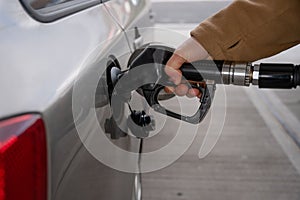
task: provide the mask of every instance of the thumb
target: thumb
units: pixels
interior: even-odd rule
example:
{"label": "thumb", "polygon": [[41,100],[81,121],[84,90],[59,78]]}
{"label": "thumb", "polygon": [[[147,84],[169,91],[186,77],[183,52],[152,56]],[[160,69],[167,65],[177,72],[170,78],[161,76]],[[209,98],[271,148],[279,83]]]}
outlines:
{"label": "thumb", "polygon": [[176,50],[175,52],[171,57],[167,63],[165,69],[166,74],[171,78],[169,79],[177,85],[181,82],[181,79],[182,75],[180,70],[179,69],[182,65],[182,64],[186,62],[186,60],[182,57],[177,54],[176,55]]}

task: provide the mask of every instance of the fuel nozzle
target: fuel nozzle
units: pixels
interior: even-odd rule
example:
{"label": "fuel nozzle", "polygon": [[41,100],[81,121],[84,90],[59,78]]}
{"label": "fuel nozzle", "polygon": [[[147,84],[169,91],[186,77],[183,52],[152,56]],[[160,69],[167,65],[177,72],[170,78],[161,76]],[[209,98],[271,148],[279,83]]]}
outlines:
{"label": "fuel nozzle", "polygon": [[[210,108],[214,98],[217,84],[235,85],[244,86],[257,85],[261,88],[296,88],[300,83],[300,66],[291,64],[267,64],[263,63],[259,64],[254,64],[247,62],[221,61],[215,60],[203,60],[190,63],[184,63],[180,69],[184,78],[190,83],[189,86],[198,89],[202,94],[199,100],[199,107],[193,115],[187,116],[180,113],[176,113],[160,104],[159,98],[160,92],[164,90],[165,86],[176,87],[169,79],[164,70],[165,65],[173,54],[175,49],[158,44],[148,44],[134,51],[129,60],[127,70],[123,71],[119,69],[112,68],[107,75],[110,95],[110,100],[115,99],[117,105],[130,102],[131,96],[131,92],[136,90],[138,94],[144,97],[148,105],[155,111],[179,120],[194,124],[198,124],[204,119]],[[128,119],[128,127],[140,138],[147,137],[150,131],[154,129],[155,122],[144,112],[132,112]],[[120,84],[116,83],[122,80]]]}
{"label": "fuel nozzle", "polygon": [[131,113],[131,114],[127,121],[129,129],[131,130],[135,137],[140,138],[144,138],[148,137],[150,132],[155,130],[155,121],[152,116],[148,115],[145,111],[136,111],[134,109]]}

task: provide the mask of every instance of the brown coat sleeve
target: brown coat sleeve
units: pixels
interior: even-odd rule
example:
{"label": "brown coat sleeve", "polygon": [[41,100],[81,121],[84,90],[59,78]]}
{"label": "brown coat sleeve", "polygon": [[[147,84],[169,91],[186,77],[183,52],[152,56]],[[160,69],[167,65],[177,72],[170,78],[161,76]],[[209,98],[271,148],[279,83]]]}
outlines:
{"label": "brown coat sleeve", "polygon": [[215,59],[241,61],[253,61],[276,54],[300,43],[300,0],[236,0],[226,8],[203,22],[191,32],[191,36],[195,38],[210,54]]}

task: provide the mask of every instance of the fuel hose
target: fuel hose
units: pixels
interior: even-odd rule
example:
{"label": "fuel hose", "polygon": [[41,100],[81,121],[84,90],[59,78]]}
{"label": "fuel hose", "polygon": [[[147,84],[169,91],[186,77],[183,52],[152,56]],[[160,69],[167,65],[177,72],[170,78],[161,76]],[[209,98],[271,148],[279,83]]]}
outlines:
{"label": "fuel hose", "polygon": [[287,63],[266,63],[254,64],[247,62],[213,61],[215,60],[205,60],[201,61],[197,61],[192,63],[184,63],[180,69],[184,77],[188,80],[193,81],[200,82],[204,80],[213,80],[216,84],[235,85],[245,86],[256,85],[260,88],[269,88],[288,89],[297,88],[300,84],[300,65],[296,65]]}

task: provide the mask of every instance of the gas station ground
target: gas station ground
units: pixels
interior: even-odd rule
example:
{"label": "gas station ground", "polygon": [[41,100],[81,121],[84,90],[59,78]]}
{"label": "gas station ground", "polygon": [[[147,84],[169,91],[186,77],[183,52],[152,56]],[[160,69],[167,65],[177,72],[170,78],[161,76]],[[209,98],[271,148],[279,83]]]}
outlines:
{"label": "gas station ground", "polygon": [[[178,199],[195,200],[234,200],[251,200],[255,199],[262,200],[300,200],[300,194],[300,93],[300,89],[292,90],[259,90],[254,87],[246,88],[233,86],[226,88],[226,118],[224,127],[218,142],[209,155],[202,159],[198,159],[198,153],[204,136],[200,130],[195,140],[187,152],[173,164],[159,171],[143,174],[143,196],[145,200],[174,200]],[[179,23],[176,19],[177,15],[173,17],[168,15],[170,19],[174,17],[175,21],[167,21],[160,9],[164,10],[162,3],[167,1],[154,1],[154,11],[158,22],[156,26],[171,29],[187,35],[197,24],[193,23]],[[274,62],[278,61],[285,62],[300,63],[300,46],[276,56],[259,62]],[[164,145],[164,139],[149,141],[144,145],[146,150],[160,142]],[[179,9],[172,3],[173,7],[168,9]],[[212,7],[213,11],[220,8]],[[190,3],[192,7],[197,6]]]}

